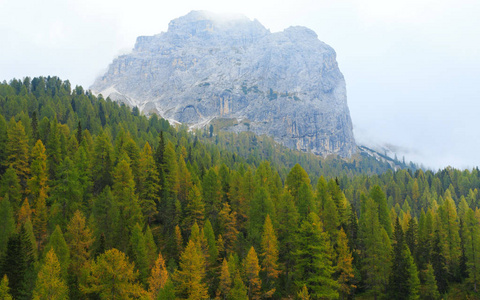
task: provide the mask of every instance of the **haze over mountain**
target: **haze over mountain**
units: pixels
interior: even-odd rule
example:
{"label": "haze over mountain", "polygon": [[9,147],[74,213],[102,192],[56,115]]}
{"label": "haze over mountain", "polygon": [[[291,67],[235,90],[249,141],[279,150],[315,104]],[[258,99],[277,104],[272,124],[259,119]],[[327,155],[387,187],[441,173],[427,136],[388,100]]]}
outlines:
{"label": "haze over mountain", "polygon": [[345,80],[337,65],[335,52],[331,47],[320,41],[312,30],[301,26],[290,27],[281,32],[272,33],[256,20],[252,21],[243,16],[220,15],[202,11],[194,11],[170,22],[168,31],[157,35],[139,37],[132,52],[115,59],[104,76],[99,77],[91,87],[94,92],[139,108],[147,113],[156,113],[165,118],[195,127],[205,127],[211,122],[230,131],[252,131],[258,134],[268,134],[288,147],[321,155],[336,154],[346,157],[354,153],[356,149],[346,97]]}

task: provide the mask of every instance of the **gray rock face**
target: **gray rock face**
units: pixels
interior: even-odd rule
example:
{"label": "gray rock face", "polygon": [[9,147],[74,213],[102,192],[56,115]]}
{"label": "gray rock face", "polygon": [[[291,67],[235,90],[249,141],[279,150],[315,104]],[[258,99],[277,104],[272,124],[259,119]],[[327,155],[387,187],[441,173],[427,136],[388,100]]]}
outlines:
{"label": "gray rock face", "polygon": [[156,113],[165,118],[194,126],[204,126],[215,119],[234,119],[223,129],[235,131],[249,130],[259,134],[270,135],[288,147],[321,155],[336,154],[346,157],[354,153],[356,148],[346,97],[345,80],[337,65],[335,50],[319,40],[313,31],[304,27],[290,27],[282,32],[271,33],[256,20],[252,21],[242,16],[223,16],[200,11],[193,12],[170,22],[168,31],[157,35],[138,37],[132,53],[118,57],[113,61],[105,75],[97,79],[91,88],[95,92],[140,108],[147,113]]}

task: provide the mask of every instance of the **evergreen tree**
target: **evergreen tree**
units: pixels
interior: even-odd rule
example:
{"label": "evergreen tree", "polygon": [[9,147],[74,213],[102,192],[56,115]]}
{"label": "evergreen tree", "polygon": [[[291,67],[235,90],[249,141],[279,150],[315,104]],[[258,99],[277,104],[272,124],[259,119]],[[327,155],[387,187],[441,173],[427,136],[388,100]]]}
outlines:
{"label": "evergreen tree", "polygon": [[176,291],[177,299],[208,299],[208,288],[204,282],[205,278],[205,259],[199,246],[191,239],[181,256],[180,260],[179,269],[177,269],[173,275],[173,279],[176,284]]}
{"label": "evergreen tree", "polygon": [[45,248],[45,253],[53,249],[61,267],[61,273],[63,279],[67,279],[68,270],[70,263],[70,251],[64,238],[62,231],[58,225],[57,225],[54,231],[50,237],[48,243]]}
{"label": "evergreen tree", "polygon": [[6,252],[2,260],[2,273],[9,278],[9,282],[10,292],[14,300],[15,299],[23,299],[22,296],[24,293],[24,287],[28,261],[22,246],[22,239],[20,234],[12,234],[8,240],[7,245]]}
{"label": "evergreen tree", "polygon": [[303,286],[299,292],[298,291],[297,298],[300,300],[310,300],[311,298],[309,294],[308,289],[306,285],[303,285]]}
{"label": "evergreen tree", "polygon": [[220,210],[222,198],[222,194],[221,183],[216,171],[212,168],[206,173],[204,177],[202,182],[203,194],[203,198],[205,201],[205,209],[206,217],[210,219],[213,224],[214,228],[217,228],[217,218]]}
{"label": "evergreen tree", "polygon": [[95,236],[103,235],[105,239],[105,244],[106,250],[116,246],[120,243],[119,238],[119,234],[120,212],[119,205],[117,201],[113,196],[110,187],[107,186],[102,193],[93,199],[93,206],[92,213],[94,217],[95,223],[96,232]]}
{"label": "evergreen tree", "polygon": [[259,276],[260,268],[257,255],[255,250],[253,246],[252,246],[249,251],[245,259],[244,264],[245,275],[247,283],[248,295],[249,299],[261,299],[261,287],[262,283]]}
{"label": "evergreen tree", "polygon": [[229,203],[224,203],[222,209],[219,213],[219,224],[220,232],[222,233],[222,237],[224,241],[224,249],[227,254],[233,252],[236,244],[239,231],[237,229],[237,213],[231,210]]}
{"label": "evergreen tree", "polygon": [[335,270],[338,277],[337,281],[339,285],[339,293],[342,299],[348,297],[356,287],[352,282],[354,277],[353,260],[352,254],[348,246],[348,239],[342,227],[339,232],[338,238],[337,249],[337,262]]}
{"label": "evergreen tree", "polygon": [[8,285],[9,283],[7,276],[8,275],[4,275],[2,280],[0,283],[0,299],[7,300],[11,300],[13,299],[11,295],[10,294],[10,289]]}
{"label": "evergreen tree", "polygon": [[295,253],[297,245],[297,232],[299,216],[293,201],[293,197],[288,193],[284,193],[280,200],[278,207],[278,218],[283,221],[278,223],[278,229],[279,255],[279,260],[283,265],[282,285],[286,291],[290,290],[296,260]]}
{"label": "evergreen tree", "polygon": [[273,295],[276,289],[275,284],[280,272],[278,264],[278,244],[274,229],[269,215],[266,216],[265,223],[262,238],[261,247],[262,251],[261,253],[262,261],[261,265],[263,269],[261,269],[264,274],[263,281],[267,297]]}
{"label": "evergreen tree", "polygon": [[26,181],[30,172],[29,167],[29,151],[28,140],[26,135],[24,126],[23,126],[21,121],[15,122],[13,116],[8,125],[7,133],[8,139],[6,145],[6,149],[8,166],[14,169],[19,179],[23,192],[26,188]]}
{"label": "evergreen tree", "polygon": [[443,256],[443,252],[441,247],[440,236],[438,230],[437,230],[434,237],[431,256],[431,263],[433,267],[435,276],[437,283],[438,291],[442,294],[446,293],[448,289],[448,283],[447,276],[448,276],[445,257]]}
{"label": "evergreen tree", "polygon": [[248,298],[247,293],[247,289],[245,285],[242,280],[239,272],[237,272],[234,278],[233,282],[233,286],[229,294],[229,300],[247,300]]}
{"label": "evergreen tree", "polygon": [[100,255],[95,262],[91,263],[88,269],[88,274],[86,280],[86,284],[81,284],[80,287],[81,291],[87,294],[97,294],[102,299],[130,299],[134,297],[138,298],[146,295],[146,293],[136,281],[138,273],[134,271],[134,267],[133,264],[129,263],[124,253],[113,248]]}
{"label": "evergreen tree", "polygon": [[47,231],[48,213],[48,209],[46,205],[46,196],[42,191],[36,201],[34,207],[33,225],[35,234],[39,248],[39,249],[43,249],[44,244],[47,238]]}
{"label": "evergreen tree", "polygon": [[360,217],[360,231],[364,247],[363,258],[363,270],[365,274],[365,282],[368,288],[370,288],[375,299],[383,292],[388,276],[384,270],[389,268],[389,250],[386,246],[381,235],[379,234],[382,230],[379,220],[377,206],[374,200],[369,198],[364,201],[362,201],[364,208],[363,212]]}
{"label": "evergreen tree", "polygon": [[193,186],[189,193],[187,200],[187,206],[185,210],[185,214],[184,225],[185,228],[191,228],[195,222],[196,223],[201,225],[199,226],[203,226],[204,217],[205,213],[205,206],[201,194],[200,190],[197,185],[193,185]]}
{"label": "evergreen tree", "polygon": [[135,268],[139,273],[139,281],[144,284],[146,284],[148,273],[148,267],[147,252],[144,235],[143,236],[142,229],[138,223],[133,227],[130,239],[131,258],[135,264]]}
{"label": "evergreen tree", "polygon": [[337,282],[332,277],[334,270],[332,263],[332,251],[327,234],[323,230],[323,226],[318,216],[314,213],[310,213],[307,218],[302,223],[299,230],[298,244],[298,248],[295,254],[297,263],[296,268],[296,283],[299,288],[306,285],[312,297],[319,299],[323,298],[334,299],[339,297],[337,290],[339,286]]}
{"label": "evergreen tree", "polygon": [[150,226],[147,225],[144,236],[145,240],[146,252],[147,261],[148,265],[148,270],[152,269],[154,265],[157,258],[157,246],[154,239]]}
{"label": "evergreen tree", "polygon": [[15,220],[13,214],[13,210],[9,200],[8,193],[3,200],[0,200],[0,258],[6,250],[8,240],[15,230]]}
{"label": "evergreen tree", "polygon": [[3,175],[7,168],[8,164],[8,157],[7,144],[8,140],[7,129],[7,123],[3,115],[4,114],[0,114],[0,176]]}
{"label": "evergreen tree", "polygon": [[140,200],[140,204],[143,214],[146,219],[147,224],[150,224],[155,218],[157,214],[157,207],[160,202],[160,196],[159,174],[152,154],[152,150],[148,142],[145,145],[139,162],[140,168],[139,178],[137,186]]}
{"label": "evergreen tree", "polygon": [[267,191],[265,188],[261,187],[256,190],[253,198],[250,203],[250,206],[248,214],[248,226],[247,231],[249,240],[251,240],[254,245],[260,245],[261,238],[261,234],[266,215],[274,216],[275,211],[274,205],[271,200]]}
{"label": "evergreen tree", "polygon": [[160,292],[166,285],[169,280],[169,276],[168,272],[166,268],[164,259],[161,253],[159,253],[158,257],[155,262],[154,266],[151,271],[151,275],[148,280],[149,292],[152,299],[157,299]]}
{"label": "evergreen tree", "polygon": [[91,162],[91,173],[93,185],[93,194],[99,194],[107,186],[112,186],[113,182],[112,172],[113,170],[113,151],[112,146],[110,140],[108,136],[104,131],[96,137],[94,147],[93,156]]}
{"label": "evergreen tree", "polygon": [[409,276],[407,260],[405,255],[406,249],[405,239],[403,231],[398,219],[396,219],[393,243],[393,250],[392,269],[388,288],[389,294],[392,299],[407,299],[410,295]]}
{"label": "evergreen tree", "polygon": [[427,300],[437,300],[441,298],[437,287],[437,283],[435,277],[434,270],[431,264],[427,264],[427,268],[424,272],[424,285],[423,285],[421,298]]}
{"label": "evergreen tree", "polygon": [[390,238],[391,235],[392,237],[392,227],[389,215],[389,211],[388,210],[386,197],[380,186],[376,185],[370,189],[370,197],[374,200],[377,205],[378,209],[378,214],[380,223],[386,231]]}
{"label": "evergreen tree", "polygon": [[50,249],[47,254],[45,260],[44,264],[40,270],[38,275],[33,297],[38,300],[59,299],[68,299],[68,288],[63,278],[59,261],[55,254],[54,249]]}
{"label": "evergreen tree", "polygon": [[88,262],[91,254],[91,247],[94,241],[91,230],[86,225],[86,221],[84,216],[81,212],[77,210],[69,222],[65,236],[70,254],[70,262],[68,270],[70,282],[71,282],[70,288],[71,298],[80,298],[78,283],[82,275],[82,271]]}
{"label": "evergreen tree", "polygon": [[469,276],[468,281],[471,284],[473,284],[474,291],[477,292],[477,283],[480,278],[480,232],[479,221],[475,217],[474,210],[468,209],[465,215],[465,224],[463,230],[463,235],[465,238],[465,251],[467,259],[467,268]]}
{"label": "evergreen tree", "polygon": [[310,185],[310,180],[307,173],[306,172],[299,164],[296,164],[290,171],[285,181],[285,185],[287,189],[293,197],[296,204],[297,202],[298,204],[299,196],[299,192],[301,187],[303,183]]}
{"label": "evergreen tree", "polygon": [[232,278],[229,271],[227,260],[224,257],[222,264],[220,272],[220,276],[219,280],[220,280],[218,289],[216,293],[216,298],[219,299],[228,299],[230,292],[232,284]]}
{"label": "evergreen tree", "polygon": [[19,207],[22,200],[21,188],[19,179],[14,168],[10,166],[3,175],[0,182],[0,197],[4,198],[8,193],[11,204],[15,211],[17,211]]}
{"label": "evergreen tree", "polygon": [[30,192],[34,199],[38,199],[38,198],[42,192],[47,194],[48,189],[47,182],[48,178],[47,163],[47,157],[45,152],[45,148],[41,140],[38,140],[32,150],[31,156],[32,162],[30,168],[30,172],[31,176],[27,182],[28,188]]}

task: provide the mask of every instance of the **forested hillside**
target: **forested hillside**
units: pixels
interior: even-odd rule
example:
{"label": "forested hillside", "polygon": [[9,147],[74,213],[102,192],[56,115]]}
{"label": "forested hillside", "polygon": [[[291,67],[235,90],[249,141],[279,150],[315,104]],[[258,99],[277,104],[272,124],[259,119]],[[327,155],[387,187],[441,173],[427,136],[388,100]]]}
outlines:
{"label": "forested hillside", "polygon": [[458,298],[479,297],[477,284],[480,274],[480,173],[478,169],[461,171],[449,168],[436,172],[404,169],[393,172],[387,164],[365,156],[357,156],[348,161],[334,158],[325,159],[281,147],[268,138],[245,133],[237,135],[214,128],[189,132],[186,127],[173,127],[155,115],[148,119],[137,111],[91,94],[54,77],[0,83],[0,299],[17,299],[334,299],[338,298],[439,299],[443,293]]}

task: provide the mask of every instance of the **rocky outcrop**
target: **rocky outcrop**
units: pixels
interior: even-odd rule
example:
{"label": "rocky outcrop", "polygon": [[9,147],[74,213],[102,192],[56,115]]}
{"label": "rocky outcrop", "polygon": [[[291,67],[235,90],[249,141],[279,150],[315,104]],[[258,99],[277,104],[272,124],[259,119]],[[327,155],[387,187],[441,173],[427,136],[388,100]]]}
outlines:
{"label": "rocky outcrop", "polygon": [[200,11],[194,11],[170,22],[168,31],[157,35],[138,37],[133,51],[114,60],[105,74],[96,80],[91,89],[95,92],[140,108],[147,113],[156,113],[165,118],[195,126],[204,126],[213,120],[221,118],[237,120],[223,129],[236,131],[249,130],[259,134],[271,135],[278,141],[289,147],[322,155],[337,154],[345,157],[351,155],[356,149],[346,95],[345,80],[337,65],[335,52],[331,47],[320,41],[312,30],[304,27],[290,27],[282,32],[271,33],[256,20],[252,21],[245,17],[217,15]]}

